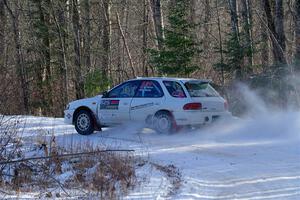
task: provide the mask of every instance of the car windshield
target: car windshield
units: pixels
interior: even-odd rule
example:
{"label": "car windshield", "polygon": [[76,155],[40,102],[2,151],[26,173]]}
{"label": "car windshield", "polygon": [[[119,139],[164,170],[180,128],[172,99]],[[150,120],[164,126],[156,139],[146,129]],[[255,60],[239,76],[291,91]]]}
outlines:
{"label": "car windshield", "polygon": [[216,90],[207,82],[195,81],[189,81],[191,82],[187,82],[184,84],[191,97],[215,97],[220,96]]}

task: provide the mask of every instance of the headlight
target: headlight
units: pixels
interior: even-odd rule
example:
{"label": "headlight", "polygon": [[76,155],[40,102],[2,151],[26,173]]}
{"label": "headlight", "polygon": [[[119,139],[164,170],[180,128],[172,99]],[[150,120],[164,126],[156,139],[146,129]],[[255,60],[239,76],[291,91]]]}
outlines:
{"label": "headlight", "polygon": [[67,110],[70,108],[70,104],[69,103],[66,107],[66,111]]}

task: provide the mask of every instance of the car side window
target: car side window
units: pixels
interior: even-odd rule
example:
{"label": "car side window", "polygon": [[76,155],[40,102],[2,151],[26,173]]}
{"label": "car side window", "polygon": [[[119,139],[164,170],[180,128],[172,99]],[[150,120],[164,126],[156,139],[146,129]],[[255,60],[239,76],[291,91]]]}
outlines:
{"label": "car side window", "polygon": [[163,92],[161,87],[159,83],[157,81],[149,80],[144,80],[139,87],[135,96],[135,97],[150,98],[158,98],[163,96]]}
{"label": "car side window", "polygon": [[163,81],[164,84],[169,93],[172,97],[179,98],[185,98],[186,96],[186,95],[182,87],[178,82],[174,81]]}
{"label": "car side window", "polygon": [[116,88],[115,88],[109,92],[106,98],[130,98],[134,96],[138,87],[140,83],[140,81],[130,81],[121,85]]}

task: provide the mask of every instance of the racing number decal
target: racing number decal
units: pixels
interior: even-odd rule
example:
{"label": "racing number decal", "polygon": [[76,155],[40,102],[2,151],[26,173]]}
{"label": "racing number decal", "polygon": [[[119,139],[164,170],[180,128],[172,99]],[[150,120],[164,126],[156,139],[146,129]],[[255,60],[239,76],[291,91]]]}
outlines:
{"label": "racing number decal", "polygon": [[115,110],[117,110],[119,106],[119,100],[102,100],[100,105],[100,109]]}

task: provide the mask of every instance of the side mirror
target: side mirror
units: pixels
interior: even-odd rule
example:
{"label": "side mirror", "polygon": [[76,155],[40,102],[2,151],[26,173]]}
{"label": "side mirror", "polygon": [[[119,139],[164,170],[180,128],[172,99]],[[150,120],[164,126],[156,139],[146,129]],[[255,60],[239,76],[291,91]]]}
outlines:
{"label": "side mirror", "polygon": [[103,99],[104,98],[108,97],[108,92],[106,91],[105,90],[102,94]]}

